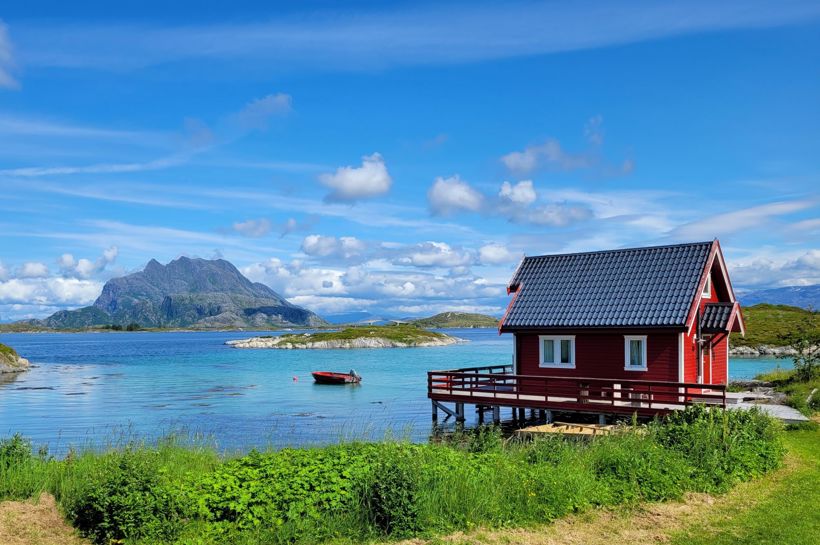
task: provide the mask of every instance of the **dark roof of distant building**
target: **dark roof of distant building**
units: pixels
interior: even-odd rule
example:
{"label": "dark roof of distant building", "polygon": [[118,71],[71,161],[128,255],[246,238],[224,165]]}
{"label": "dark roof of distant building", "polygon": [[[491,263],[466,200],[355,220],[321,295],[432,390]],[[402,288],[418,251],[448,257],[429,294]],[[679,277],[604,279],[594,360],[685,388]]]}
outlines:
{"label": "dark roof of distant building", "polygon": [[568,254],[524,257],[509,285],[510,291],[516,292],[501,325],[501,329],[585,327],[676,327],[685,325],[713,246],[712,241],[683,244]]}

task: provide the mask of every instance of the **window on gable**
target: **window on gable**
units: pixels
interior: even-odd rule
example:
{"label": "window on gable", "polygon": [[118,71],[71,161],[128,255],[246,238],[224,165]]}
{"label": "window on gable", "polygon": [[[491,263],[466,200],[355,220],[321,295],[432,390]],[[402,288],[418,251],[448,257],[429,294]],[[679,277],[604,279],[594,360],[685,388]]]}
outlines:
{"label": "window on gable", "polygon": [[624,336],[625,342],[625,369],[635,371],[647,371],[647,336]]}
{"label": "window on gable", "polygon": [[708,275],[702,292],[702,296],[707,298],[711,297],[711,275]]}
{"label": "window on gable", "polygon": [[539,336],[540,347],[539,348],[540,355],[539,364],[540,367],[550,367],[575,368],[575,336]]}

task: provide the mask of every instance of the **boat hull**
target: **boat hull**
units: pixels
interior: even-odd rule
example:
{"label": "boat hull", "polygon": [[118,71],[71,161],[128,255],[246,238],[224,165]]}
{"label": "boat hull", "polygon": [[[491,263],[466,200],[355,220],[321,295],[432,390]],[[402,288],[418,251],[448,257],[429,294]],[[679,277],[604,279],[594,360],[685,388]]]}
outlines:
{"label": "boat hull", "polygon": [[321,384],[354,384],[360,382],[360,377],[345,373],[323,372],[312,372],[312,375],[316,383]]}

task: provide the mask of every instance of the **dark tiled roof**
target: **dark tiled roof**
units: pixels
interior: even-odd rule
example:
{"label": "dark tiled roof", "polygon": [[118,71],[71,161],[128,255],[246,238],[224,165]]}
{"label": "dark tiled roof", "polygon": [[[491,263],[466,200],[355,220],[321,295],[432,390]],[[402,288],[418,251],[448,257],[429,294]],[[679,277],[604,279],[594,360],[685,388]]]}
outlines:
{"label": "dark tiled roof", "polygon": [[692,303],[703,271],[709,258],[712,241],[687,244],[572,254],[525,257],[509,285],[518,290],[502,323],[502,329],[541,327],[586,327],[683,326]]}
{"label": "dark tiled roof", "polygon": [[701,317],[701,331],[704,333],[715,333],[727,331],[728,323],[731,316],[734,305],[733,303],[707,303],[704,307],[703,313]]}

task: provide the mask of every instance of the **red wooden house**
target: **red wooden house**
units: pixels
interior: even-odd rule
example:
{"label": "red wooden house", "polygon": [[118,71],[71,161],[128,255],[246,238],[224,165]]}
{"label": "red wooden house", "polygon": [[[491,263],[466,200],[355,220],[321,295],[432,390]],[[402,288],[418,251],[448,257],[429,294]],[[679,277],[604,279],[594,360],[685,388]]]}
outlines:
{"label": "red wooden house", "polygon": [[719,392],[725,405],[725,385],[728,380],[728,349],[731,332],[745,333],[743,319],[731,285],[718,240],[709,242],[557,255],[524,257],[507,287],[512,298],[499,326],[500,333],[512,333],[514,340],[513,368],[482,368],[454,370],[455,375],[429,375],[429,396],[434,401],[450,401],[465,401],[479,405],[587,411],[603,413],[635,412],[653,414],[698,401],[713,402],[710,393]]}

